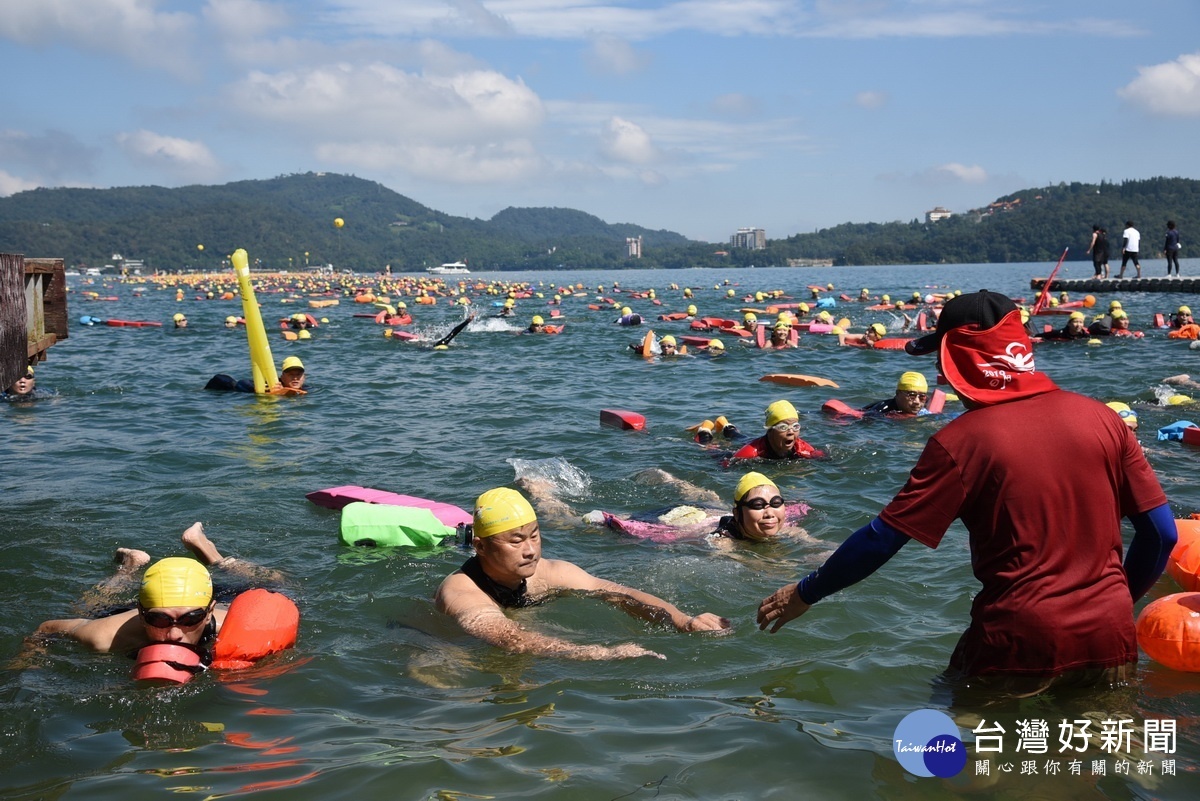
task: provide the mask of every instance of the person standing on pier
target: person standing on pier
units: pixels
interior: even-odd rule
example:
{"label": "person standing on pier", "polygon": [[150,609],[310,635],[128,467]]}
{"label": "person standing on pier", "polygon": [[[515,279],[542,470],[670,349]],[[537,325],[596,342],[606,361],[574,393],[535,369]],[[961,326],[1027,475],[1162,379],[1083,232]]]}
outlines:
{"label": "person standing on pier", "polygon": [[1167,276],[1169,277],[1172,273],[1172,264],[1174,267],[1174,272],[1176,276],[1180,276],[1180,271],[1178,255],[1181,248],[1180,237],[1174,221],[1168,221],[1166,225],[1167,229],[1164,247],[1164,253],[1167,263]]}
{"label": "person standing on pier", "polygon": [[1126,227],[1122,233],[1122,263],[1118,279],[1123,278],[1127,264],[1131,259],[1136,270],[1136,277],[1141,278],[1140,262],[1138,257],[1140,245],[1140,233],[1134,226],[1133,221],[1126,221]]}
{"label": "person standing on pier", "polygon": [[1094,270],[1094,279],[1109,279],[1109,247],[1106,229],[1093,224],[1092,238],[1087,253],[1092,255]]}

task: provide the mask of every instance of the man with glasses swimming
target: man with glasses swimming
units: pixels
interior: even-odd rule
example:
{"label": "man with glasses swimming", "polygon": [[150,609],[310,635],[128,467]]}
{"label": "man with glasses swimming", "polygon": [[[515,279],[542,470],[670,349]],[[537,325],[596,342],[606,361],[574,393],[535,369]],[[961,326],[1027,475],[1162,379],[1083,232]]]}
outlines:
{"label": "man with glasses swimming", "polygon": [[[227,606],[216,604],[208,567],[220,567],[223,571],[245,578],[279,580],[278,573],[237,559],[223,557],[205,534],[201,522],[196,522],[183,533],[182,542],[195,557],[167,557],[148,567],[141,578],[137,607],[97,618],[75,618],[45,621],[38,628],[34,637],[57,635],[69,637],[98,652],[132,653],[147,645],[165,643],[180,644],[202,650],[212,644],[225,618]],[[96,589],[101,596],[112,596],[133,579],[141,566],[149,562],[149,556],[143,551],[121,548],[115,554],[119,567],[116,575]]]}
{"label": "man with glasses swimming", "polygon": [[729,460],[750,459],[792,459],[801,458],[808,459],[824,457],[825,453],[800,438],[801,426],[796,408],[787,400],[779,400],[769,405],[766,410],[765,419],[766,434],[743,445]]}
{"label": "man with glasses swimming", "polygon": [[928,396],[928,385],[925,377],[921,372],[909,371],[903,373],[898,382],[894,396],[863,407],[862,411],[871,414],[882,414],[896,416],[907,416],[926,415],[930,413],[925,407]]}

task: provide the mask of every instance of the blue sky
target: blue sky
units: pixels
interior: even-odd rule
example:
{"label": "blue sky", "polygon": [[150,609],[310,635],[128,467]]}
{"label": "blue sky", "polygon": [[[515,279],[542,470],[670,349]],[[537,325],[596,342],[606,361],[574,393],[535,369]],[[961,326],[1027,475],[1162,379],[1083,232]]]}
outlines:
{"label": "blue sky", "polygon": [[773,239],[848,222],[910,221],[937,205],[961,212],[1022,188],[1065,182],[1200,176],[1200,7],[1198,0],[673,0],[643,3],[594,0],[207,0],[5,0],[0,5],[0,57],[7,66],[0,129],[0,196],[36,187],[216,184],[307,171],[341,172],[373,180],[428,206],[454,215],[487,218],[509,205],[566,207],[708,241],[724,241],[739,227],[763,227]]}

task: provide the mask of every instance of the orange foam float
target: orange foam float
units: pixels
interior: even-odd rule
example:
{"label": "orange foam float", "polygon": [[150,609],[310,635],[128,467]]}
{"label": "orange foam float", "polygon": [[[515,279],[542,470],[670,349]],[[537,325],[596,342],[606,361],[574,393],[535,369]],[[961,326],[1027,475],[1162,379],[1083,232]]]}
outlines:
{"label": "orange foam float", "polygon": [[1138,643],[1151,659],[1173,670],[1188,672],[1200,672],[1200,592],[1187,592],[1168,595],[1147,605],[1138,617],[1136,625]]}
{"label": "orange foam float", "polygon": [[1190,592],[1200,592],[1200,519],[1176,519],[1177,541],[1167,561],[1166,571],[1179,585],[1184,590]]}

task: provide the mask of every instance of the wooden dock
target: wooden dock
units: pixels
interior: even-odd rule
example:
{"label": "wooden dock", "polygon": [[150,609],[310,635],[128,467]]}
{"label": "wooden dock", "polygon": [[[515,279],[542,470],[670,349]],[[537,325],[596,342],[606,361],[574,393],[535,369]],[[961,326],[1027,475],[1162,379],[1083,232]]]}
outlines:
{"label": "wooden dock", "polygon": [[[1080,279],[1055,279],[1050,286],[1051,291],[1060,291],[1094,293],[1152,292],[1161,293],[1200,293],[1200,277],[1173,276],[1171,277],[1153,277],[1114,279],[1096,279],[1092,278]],[[1045,277],[1034,277],[1030,283],[1031,289],[1040,291],[1047,280]]]}

